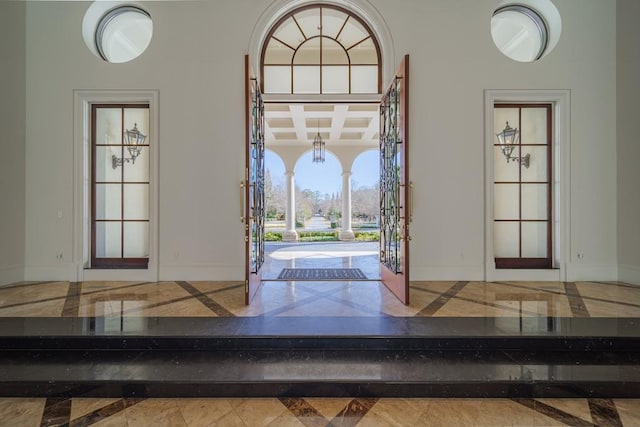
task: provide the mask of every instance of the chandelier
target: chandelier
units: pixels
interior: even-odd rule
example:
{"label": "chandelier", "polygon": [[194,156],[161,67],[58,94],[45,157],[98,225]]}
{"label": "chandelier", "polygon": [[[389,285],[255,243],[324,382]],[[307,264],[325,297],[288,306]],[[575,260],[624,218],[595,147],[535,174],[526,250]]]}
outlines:
{"label": "chandelier", "polygon": [[315,136],[312,144],[313,150],[313,154],[312,159],[313,163],[325,163],[325,142],[322,138],[319,132],[319,120],[318,122],[318,130],[316,136]]}

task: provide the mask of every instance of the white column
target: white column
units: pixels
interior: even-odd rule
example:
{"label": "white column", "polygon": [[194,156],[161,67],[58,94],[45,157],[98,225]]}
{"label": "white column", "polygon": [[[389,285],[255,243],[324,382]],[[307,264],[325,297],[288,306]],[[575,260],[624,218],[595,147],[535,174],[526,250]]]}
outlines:
{"label": "white column", "polygon": [[296,222],[295,221],[295,173],[292,171],[286,171],[287,200],[285,216],[286,228],[283,234],[283,241],[289,242],[298,240],[298,236],[295,227]]}
{"label": "white column", "polygon": [[342,227],[339,233],[339,240],[344,241],[350,241],[355,239],[351,224],[351,214],[352,210],[351,201],[351,171],[345,171],[342,175],[343,179],[342,194]]}

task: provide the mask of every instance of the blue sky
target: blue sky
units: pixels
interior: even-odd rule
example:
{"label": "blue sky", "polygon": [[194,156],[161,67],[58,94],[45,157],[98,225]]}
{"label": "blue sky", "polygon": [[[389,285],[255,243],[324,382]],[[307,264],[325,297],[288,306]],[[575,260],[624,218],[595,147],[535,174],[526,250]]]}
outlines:
{"label": "blue sky", "polygon": [[[329,194],[342,192],[342,169],[336,157],[327,151],[325,163],[312,163],[310,151],[300,158],[296,166],[295,173],[296,185],[303,189],[319,190],[321,194]],[[371,150],[360,155],[355,161],[352,168],[352,188],[373,186],[379,179],[379,156],[377,150]],[[282,160],[274,153],[268,150],[265,155],[266,167],[270,172],[274,184],[284,184],[285,169]]]}

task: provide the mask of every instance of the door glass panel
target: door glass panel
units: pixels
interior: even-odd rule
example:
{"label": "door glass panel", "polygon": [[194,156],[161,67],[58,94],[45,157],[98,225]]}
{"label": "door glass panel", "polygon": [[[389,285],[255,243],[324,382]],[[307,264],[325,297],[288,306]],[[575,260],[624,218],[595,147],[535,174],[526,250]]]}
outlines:
{"label": "door glass panel", "polygon": [[[149,182],[149,147],[142,147],[140,153],[134,163],[126,162],[122,165],[124,172],[124,182]],[[129,153],[125,150],[127,154]]]}
{"label": "door glass panel", "polygon": [[519,205],[519,184],[494,184],[494,218],[500,220],[512,220],[520,218]]}
{"label": "door glass panel", "polygon": [[[124,126],[125,130],[132,130],[136,126],[139,131],[144,135],[148,137],[149,135],[149,110],[146,108],[124,108]],[[148,144],[149,140],[145,140],[144,144]]]}
{"label": "door glass panel", "polygon": [[128,184],[124,186],[124,200],[125,204],[124,209],[124,219],[132,220],[130,219],[144,220],[148,219],[149,212],[148,207],[148,184]]}
{"label": "door glass panel", "polygon": [[522,181],[529,182],[535,181],[536,182],[543,182],[548,181],[548,175],[547,146],[521,146],[524,155],[529,154],[530,156],[530,163],[529,168],[523,167],[521,169],[522,177]]}
{"label": "door glass panel", "polygon": [[95,223],[95,249],[97,258],[117,258],[121,257],[121,222],[98,222]]}
{"label": "door glass panel", "polygon": [[347,66],[324,66],[322,74],[322,84],[323,82],[322,91],[324,93],[348,93],[349,71]]}
{"label": "door glass panel", "polygon": [[543,258],[547,257],[547,231],[548,227],[546,222],[522,222],[522,257],[539,258]]}
{"label": "door glass panel", "polygon": [[121,184],[95,184],[95,220],[114,220],[121,219]]}
{"label": "door glass panel", "polygon": [[124,257],[141,258],[145,258],[149,256],[148,243],[149,239],[148,232],[149,226],[148,222],[124,222]]}
{"label": "door glass panel", "polygon": [[122,110],[119,108],[100,108],[96,110],[96,137],[95,145],[114,144],[122,145],[122,135],[121,131],[122,127]]}
{"label": "door glass panel", "polygon": [[494,223],[494,249],[495,257],[500,258],[515,258],[519,257],[519,222],[505,222],[502,221]]}
{"label": "door glass panel", "polygon": [[280,94],[285,93],[292,93],[291,80],[291,66],[264,66],[265,80],[265,91],[269,93],[276,93]]}
{"label": "door glass panel", "polygon": [[517,162],[508,162],[503,153],[500,147],[494,147],[494,180],[500,182],[519,182],[519,166]]}
{"label": "door glass panel", "polygon": [[547,108],[523,108],[521,111],[522,122],[521,131],[521,144],[547,144]]}
{"label": "door glass panel", "polygon": [[121,170],[118,168],[114,169],[112,165],[112,156],[114,155],[121,159],[122,155],[122,146],[115,147],[111,146],[97,146],[95,149],[95,178],[97,182],[119,182],[121,178]]}
{"label": "door glass panel", "polygon": [[378,66],[351,66],[351,93],[378,93]]}
{"label": "door glass panel", "polygon": [[507,121],[510,127],[515,129],[520,127],[519,120],[519,108],[494,108],[494,130],[493,143],[498,145],[498,140],[495,135],[501,132],[505,129]]}
{"label": "door glass panel", "polygon": [[544,220],[548,219],[547,204],[548,188],[546,184],[522,184],[522,219],[529,220]]}
{"label": "door glass panel", "polygon": [[293,87],[294,93],[299,94],[320,94],[320,66],[294,66],[293,74],[294,72]]}

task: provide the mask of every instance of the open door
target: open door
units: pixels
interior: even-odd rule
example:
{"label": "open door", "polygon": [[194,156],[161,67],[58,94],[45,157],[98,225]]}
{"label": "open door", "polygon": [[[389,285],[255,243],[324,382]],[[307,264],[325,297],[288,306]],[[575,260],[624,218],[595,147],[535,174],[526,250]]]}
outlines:
{"label": "open door", "polygon": [[246,261],[245,290],[245,304],[249,304],[256,293],[261,283],[261,268],[265,260],[264,247],[265,198],[264,186],[265,168],[264,158],[265,152],[264,129],[264,106],[259,83],[252,73],[248,55],[245,55],[245,93],[246,105],[245,109],[246,125],[246,161],[245,178],[241,185],[243,206],[241,219],[245,226]]}
{"label": "open door", "polygon": [[405,55],[387,91],[382,98],[380,106],[380,261],[382,283],[405,304],[409,305],[409,224],[411,220],[411,201],[412,185],[409,181],[409,176],[407,156],[408,150],[408,114],[409,56]]}

